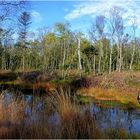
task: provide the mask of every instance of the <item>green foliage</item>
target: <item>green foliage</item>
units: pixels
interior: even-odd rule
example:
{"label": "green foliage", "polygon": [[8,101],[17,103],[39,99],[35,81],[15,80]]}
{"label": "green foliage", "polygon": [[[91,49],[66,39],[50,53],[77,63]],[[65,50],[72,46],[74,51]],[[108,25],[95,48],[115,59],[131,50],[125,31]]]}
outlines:
{"label": "green foliage", "polygon": [[97,55],[97,50],[93,47],[95,46],[90,46],[86,48],[82,51],[82,52],[88,56],[86,57],[93,57],[93,55]]}
{"label": "green foliage", "polygon": [[82,105],[85,104],[86,104],[90,103],[91,99],[91,97],[84,96],[78,95],[76,97],[77,102]]}
{"label": "green foliage", "polygon": [[[14,45],[8,45],[5,47],[1,42],[0,49],[0,69],[9,70],[9,69],[14,71],[24,69],[31,70],[33,69],[38,70],[42,70],[44,73],[48,71],[52,71],[52,73],[57,70],[61,71],[63,79],[67,75],[69,70],[75,70],[79,71],[79,61],[81,61],[82,69],[81,71],[85,74],[98,73],[105,73],[109,72],[111,65],[111,71],[118,71],[119,65],[122,60],[122,65],[120,70],[130,70],[130,64],[132,60],[132,52],[135,45],[135,49],[134,56],[132,66],[132,70],[140,70],[140,62],[139,58],[140,56],[140,52],[137,41],[131,40],[128,42],[123,40],[123,35],[119,43],[113,35],[114,41],[112,41],[111,37],[105,36],[103,28],[106,23],[104,21],[104,17],[100,16],[96,19],[98,24],[96,26],[98,29],[93,33],[95,38],[91,40],[85,37],[83,33],[79,31],[77,32],[73,32],[70,27],[70,23],[56,23],[52,30],[49,30],[49,28],[44,28],[38,31],[41,33],[37,36],[37,38],[32,40],[28,40],[28,30],[30,23],[30,14],[25,12],[20,15],[19,20],[19,37]],[[80,38],[80,49],[79,51],[78,44],[78,38]],[[102,23],[98,26],[100,19]],[[119,22],[117,23],[121,25],[123,23]],[[81,58],[79,60],[79,53]],[[121,49],[122,53],[119,53]]]}

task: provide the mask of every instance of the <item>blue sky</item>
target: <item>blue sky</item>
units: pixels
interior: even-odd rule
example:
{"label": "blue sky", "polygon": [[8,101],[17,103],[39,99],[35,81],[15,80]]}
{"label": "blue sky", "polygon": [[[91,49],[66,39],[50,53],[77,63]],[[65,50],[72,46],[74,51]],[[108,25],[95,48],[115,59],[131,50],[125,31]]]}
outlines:
{"label": "blue sky", "polygon": [[[131,17],[136,17],[136,22],[137,28],[140,28],[140,17],[139,19],[140,13],[140,1],[138,0],[89,0],[85,1],[81,0],[77,1],[69,1],[71,0],[60,1],[56,0],[58,1],[30,1],[31,9],[30,9],[32,17],[32,25],[31,29],[34,30],[40,27],[47,26],[52,26],[57,22],[68,22],[70,23],[73,30],[80,30],[84,32],[86,32],[90,27],[91,22],[96,16],[97,15],[105,15],[108,19],[109,15],[109,11],[112,7],[116,6],[121,8],[122,10],[123,8],[122,16],[124,20],[125,27],[130,29],[129,30],[130,34],[131,32],[131,28],[130,28],[133,22],[133,18]],[[139,31],[137,34],[139,35]]]}
{"label": "blue sky", "polygon": [[86,31],[89,24],[92,18],[88,17],[89,16],[85,17],[85,16],[81,18],[69,19],[67,17],[68,14],[73,10],[75,6],[80,4],[82,2],[72,1],[32,1],[30,2],[32,11],[31,9],[32,21],[32,29],[38,28],[39,27],[48,26],[52,26],[57,22],[69,22],[71,24],[71,28],[74,30],[81,30]]}

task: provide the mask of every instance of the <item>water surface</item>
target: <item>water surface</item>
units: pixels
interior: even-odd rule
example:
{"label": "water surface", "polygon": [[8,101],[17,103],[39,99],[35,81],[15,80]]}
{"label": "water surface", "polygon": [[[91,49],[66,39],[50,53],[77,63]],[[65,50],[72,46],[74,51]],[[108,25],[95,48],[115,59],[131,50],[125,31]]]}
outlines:
{"label": "water surface", "polygon": [[[82,105],[81,108],[83,108],[83,111],[89,108],[91,113],[96,121],[96,123],[97,127],[101,129],[116,128],[122,128],[128,132],[128,133],[132,133],[132,132],[140,134],[140,111],[135,109],[129,109],[118,107],[117,106],[113,107],[109,106],[110,107],[99,106],[99,105],[95,103],[91,103],[87,105]],[[23,94],[21,93],[17,95],[17,98],[21,100],[24,100],[27,105],[26,105],[24,109],[25,113],[28,118],[33,121],[37,121],[39,119],[38,114],[42,113],[42,111],[49,109],[49,108],[46,104],[46,100],[45,100],[47,97],[30,94]],[[50,113],[49,117],[46,118],[47,123],[49,123],[52,125],[59,125],[60,123],[60,118],[59,114],[55,111],[52,113]],[[12,99],[13,101],[13,96],[15,99],[15,94],[9,91],[10,90],[6,90],[2,92],[5,105],[6,104],[8,104]]]}

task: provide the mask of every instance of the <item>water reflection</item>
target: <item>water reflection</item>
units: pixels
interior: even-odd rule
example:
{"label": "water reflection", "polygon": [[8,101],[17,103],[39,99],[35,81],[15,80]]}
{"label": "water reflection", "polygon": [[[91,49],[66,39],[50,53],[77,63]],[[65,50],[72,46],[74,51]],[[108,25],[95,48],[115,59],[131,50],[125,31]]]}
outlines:
{"label": "water reflection", "polygon": [[[128,132],[130,133],[135,132],[140,134],[140,111],[136,110],[128,110],[117,107],[103,108],[105,107],[98,106],[95,104],[93,103],[89,105],[82,108],[84,109],[89,108],[96,121],[96,125],[101,129],[114,128],[123,128]],[[45,96],[36,96],[32,94],[28,95],[19,94],[16,96],[18,96],[17,98],[24,101],[26,103],[25,110],[26,117],[30,117],[30,121],[35,121],[40,118],[39,117],[38,115],[40,112],[41,114],[44,109],[44,107],[47,111],[46,101],[44,97]],[[49,117],[44,119],[46,121],[52,125],[59,125],[60,123],[60,117],[58,113],[56,112],[55,112],[51,114],[50,115]],[[4,103],[7,104],[11,101],[13,100],[13,94],[15,98],[15,94],[10,92],[7,90],[5,91],[3,91],[3,95]]]}
{"label": "water reflection", "polygon": [[95,117],[98,123],[97,122],[98,127],[106,129],[107,128],[123,128],[129,132],[130,133],[135,132],[140,133],[140,112],[137,110],[130,110],[122,109],[118,107],[112,108],[106,108],[100,107],[94,104],[93,103],[90,107],[91,111],[96,117]]}

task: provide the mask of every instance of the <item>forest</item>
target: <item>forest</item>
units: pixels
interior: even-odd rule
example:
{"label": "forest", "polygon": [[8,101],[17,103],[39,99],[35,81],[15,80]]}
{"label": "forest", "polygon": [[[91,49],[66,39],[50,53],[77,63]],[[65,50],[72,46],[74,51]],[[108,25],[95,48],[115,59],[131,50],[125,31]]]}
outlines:
{"label": "forest", "polygon": [[35,30],[32,30],[33,19],[30,10],[32,7],[30,1],[11,1],[1,0],[0,3],[0,138],[40,138],[62,139],[65,138],[92,138],[104,138],[111,139],[115,138],[119,139],[124,138],[130,139],[136,138],[140,138],[140,90],[140,38],[139,33],[138,20],[136,16],[129,16],[130,27],[126,26],[122,14],[125,11],[120,7],[115,6],[110,9],[107,17],[104,15],[97,15],[91,22],[89,27],[86,32],[79,30],[73,30],[70,22],[57,22],[50,26],[46,25]]}
{"label": "forest", "polygon": [[[38,29],[37,34],[33,32],[29,33],[29,29],[32,24],[30,13],[25,11],[25,6],[21,5],[9,5],[1,2],[1,8],[3,11],[3,15],[1,15],[1,25],[5,25],[6,23],[13,24],[6,20],[11,20],[11,14],[10,10],[14,10],[18,6],[22,12],[17,15],[14,15],[17,21],[17,27],[13,27],[6,25],[8,27],[1,27],[0,50],[1,55],[0,60],[0,69],[3,70],[13,70],[11,71],[20,70],[24,71],[29,70],[40,70],[46,72],[49,70],[53,71],[58,70],[63,71],[63,76],[68,74],[69,70],[77,70],[77,69],[83,73],[93,73],[97,74],[104,73],[110,73],[116,71],[120,72],[125,71],[140,70],[139,56],[140,58],[139,42],[139,38],[136,34],[137,30],[137,21],[136,17],[131,17],[132,26],[130,30],[131,30],[131,35],[125,32],[126,29],[121,16],[122,12],[118,7],[110,8],[110,18],[108,19],[102,15],[98,15],[95,19],[95,21],[92,21],[91,26],[88,30],[88,36],[79,31],[72,31],[69,23],[57,23],[50,27],[42,27]],[[13,36],[17,31],[17,36],[15,41]]]}

